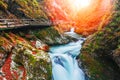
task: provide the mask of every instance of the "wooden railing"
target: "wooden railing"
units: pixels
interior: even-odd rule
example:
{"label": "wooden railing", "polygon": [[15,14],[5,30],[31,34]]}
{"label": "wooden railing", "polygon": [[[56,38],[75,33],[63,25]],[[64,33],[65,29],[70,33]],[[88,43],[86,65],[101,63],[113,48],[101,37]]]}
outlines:
{"label": "wooden railing", "polygon": [[6,28],[17,27],[30,26],[49,26],[53,23],[51,22],[46,20],[36,19],[0,19],[0,28]]}

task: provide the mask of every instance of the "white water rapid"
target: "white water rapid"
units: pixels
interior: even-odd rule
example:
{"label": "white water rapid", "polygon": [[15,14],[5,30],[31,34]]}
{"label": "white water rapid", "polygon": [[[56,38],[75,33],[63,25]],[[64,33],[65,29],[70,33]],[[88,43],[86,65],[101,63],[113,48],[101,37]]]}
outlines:
{"label": "white water rapid", "polygon": [[76,57],[80,54],[80,50],[82,46],[83,41],[84,43],[85,38],[80,37],[78,34],[74,33],[74,31],[75,30],[71,29],[71,32],[64,33],[66,34],[73,37],[78,39],[78,41],[69,43],[67,44],[60,45],[56,46],[52,46],[50,49],[50,52],[49,53],[52,60],[52,68],[53,80],[85,80],[85,75],[83,71],[79,68],[78,63],[76,59]]}

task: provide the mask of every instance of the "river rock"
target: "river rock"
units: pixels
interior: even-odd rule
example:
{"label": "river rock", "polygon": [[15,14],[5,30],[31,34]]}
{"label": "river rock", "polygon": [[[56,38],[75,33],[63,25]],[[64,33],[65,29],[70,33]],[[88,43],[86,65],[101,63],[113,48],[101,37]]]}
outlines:
{"label": "river rock", "polygon": [[53,26],[49,26],[51,27],[48,27],[40,29],[34,29],[30,30],[30,29],[23,31],[19,31],[19,33],[18,34],[23,37],[27,39],[27,40],[31,40],[38,39],[42,41],[44,43],[48,45],[57,45],[69,43],[71,41],[75,40],[75,39],[70,37],[58,32]]}

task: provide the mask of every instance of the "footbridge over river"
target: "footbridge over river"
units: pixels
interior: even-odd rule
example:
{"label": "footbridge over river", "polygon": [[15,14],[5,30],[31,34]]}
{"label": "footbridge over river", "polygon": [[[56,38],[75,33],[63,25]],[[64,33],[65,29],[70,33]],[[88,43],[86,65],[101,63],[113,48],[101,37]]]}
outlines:
{"label": "footbridge over river", "polygon": [[24,28],[22,27],[27,28],[36,27],[43,28],[44,27],[48,27],[52,25],[52,22],[47,20],[39,19],[0,19],[0,30],[13,29],[20,28]]}

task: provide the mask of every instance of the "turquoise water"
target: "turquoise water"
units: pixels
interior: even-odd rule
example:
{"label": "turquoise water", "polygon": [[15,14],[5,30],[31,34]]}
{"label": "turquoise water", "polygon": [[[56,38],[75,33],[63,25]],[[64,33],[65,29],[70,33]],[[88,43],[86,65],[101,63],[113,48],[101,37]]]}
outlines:
{"label": "turquoise water", "polygon": [[72,42],[67,44],[55,46],[53,46],[50,48],[50,52],[49,52],[52,62],[52,68],[53,80],[85,80],[85,75],[83,71],[79,68],[78,63],[76,59],[76,57],[80,54],[80,50],[82,46],[82,44],[85,39],[81,37],[79,37],[79,40],[75,42]]}

